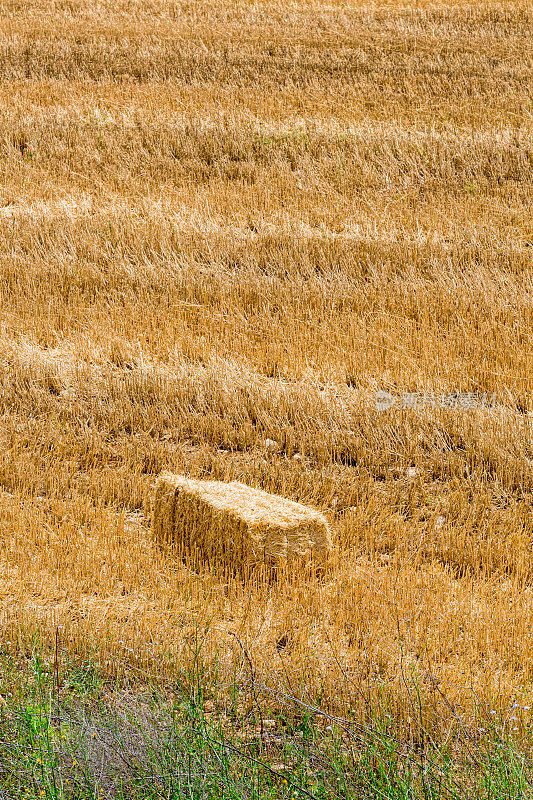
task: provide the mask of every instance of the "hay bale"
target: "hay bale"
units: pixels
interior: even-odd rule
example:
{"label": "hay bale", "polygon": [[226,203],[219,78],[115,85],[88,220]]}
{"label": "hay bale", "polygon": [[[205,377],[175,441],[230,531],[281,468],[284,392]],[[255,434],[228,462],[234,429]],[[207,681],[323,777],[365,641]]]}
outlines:
{"label": "hay bale", "polygon": [[218,561],[237,569],[262,564],[273,566],[313,559],[319,564],[324,562],[331,550],[331,534],[326,518],[317,511],[302,504],[235,482],[231,483],[190,479],[164,471],[159,478],[156,487],[152,515],[152,530],[159,543],[176,546],[182,558],[199,556],[210,563]]}

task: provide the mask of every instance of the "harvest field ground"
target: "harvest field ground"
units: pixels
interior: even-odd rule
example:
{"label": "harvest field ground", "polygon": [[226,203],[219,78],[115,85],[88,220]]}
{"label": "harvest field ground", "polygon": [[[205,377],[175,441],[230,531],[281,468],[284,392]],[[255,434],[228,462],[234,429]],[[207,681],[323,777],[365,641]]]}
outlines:
{"label": "harvest field ground", "polygon": [[[62,694],[68,664],[86,664],[119,686],[202,687],[201,697],[226,713],[239,696],[239,714],[301,717],[303,705],[363,727],[377,724],[421,755],[426,747],[479,742],[489,728],[527,753],[533,724],[533,11],[521,0],[352,2],[211,0],[2,0],[0,14],[0,634],[5,663],[55,662],[56,692]],[[158,547],[150,530],[150,497],[162,469],[196,478],[236,481],[312,506],[329,518],[335,547],[322,573],[285,574],[277,580],[221,572],[213,565],[181,562]]]}

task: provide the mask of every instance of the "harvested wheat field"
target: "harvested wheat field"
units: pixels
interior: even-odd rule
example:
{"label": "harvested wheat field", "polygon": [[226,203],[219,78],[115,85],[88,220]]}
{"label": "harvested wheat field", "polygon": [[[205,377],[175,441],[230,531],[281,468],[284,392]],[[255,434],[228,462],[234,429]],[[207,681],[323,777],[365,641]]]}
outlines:
{"label": "harvested wheat field", "polygon": [[[53,646],[57,630],[73,658],[90,655],[106,672],[183,681],[192,663],[223,692],[254,674],[265,705],[279,703],[280,691],[362,719],[375,706],[408,729],[417,708],[435,736],[479,709],[533,706],[533,12],[522,0],[268,1],[4,0],[0,15],[0,607],[3,647],[24,652],[34,640]],[[334,551],[323,574],[270,582],[196,569],[162,552],[150,530],[150,509],[157,478],[165,470],[197,480],[235,481],[314,508],[330,520]],[[517,730],[529,720],[525,709],[514,724]]]}

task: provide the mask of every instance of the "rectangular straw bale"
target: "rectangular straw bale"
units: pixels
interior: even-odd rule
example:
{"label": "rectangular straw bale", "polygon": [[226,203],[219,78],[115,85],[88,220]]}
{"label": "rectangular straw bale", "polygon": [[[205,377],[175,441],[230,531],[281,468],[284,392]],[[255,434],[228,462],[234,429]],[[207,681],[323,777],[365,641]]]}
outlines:
{"label": "rectangular straw bale", "polygon": [[156,486],[152,518],[152,529],[157,540],[163,543],[176,545],[183,556],[200,554],[208,560],[220,560],[237,568],[263,563],[275,565],[300,559],[324,562],[331,550],[331,534],[326,518],[317,511],[302,504],[252,488],[241,483],[197,480],[164,471],[159,478]]}

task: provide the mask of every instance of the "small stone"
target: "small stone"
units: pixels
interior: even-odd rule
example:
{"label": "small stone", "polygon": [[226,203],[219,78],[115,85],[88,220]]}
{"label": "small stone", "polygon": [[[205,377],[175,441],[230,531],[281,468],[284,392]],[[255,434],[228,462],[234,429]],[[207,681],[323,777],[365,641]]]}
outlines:
{"label": "small stone", "polygon": [[413,467],[409,467],[411,468],[408,468],[406,473],[408,477],[412,478],[417,476],[418,475],[418,471],[417,468]]}
{"label": "small stone", "polygon": [[446,520],[445,516],[439,515],[441,516],[438,516],[435,522],[435,527],[438,529],[442,528],[442,527]]}
{"label": "small stone", "polygon": [[278,452],[280,449],[280,444],[277,442],[271,439],[267,438],[264,443],[265,448],[267,452],[272,453]]}
{"label": "small stone", "polygon": [[299,453],[295,453],[292,458],[293,461],[300,461],[300,463],[303,459],[303,456]]}

